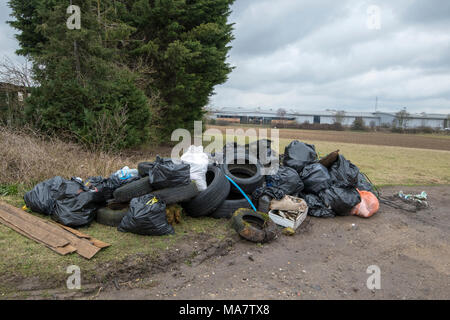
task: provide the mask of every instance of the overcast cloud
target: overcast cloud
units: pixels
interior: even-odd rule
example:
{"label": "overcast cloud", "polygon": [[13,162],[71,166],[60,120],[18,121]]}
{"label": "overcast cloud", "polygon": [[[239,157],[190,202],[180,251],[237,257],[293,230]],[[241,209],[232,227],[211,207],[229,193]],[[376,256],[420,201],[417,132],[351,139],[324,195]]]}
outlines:
{"label": "overcast cloud", "polygon": [[[379,97],[378,110],[396,111],[405,106],[409,112],[450,113],[450,0],[398,0],[394,1],[324,0],[236,0],[231,18],[235,25],[233,48],[230,53],[229,61],[235,68],[226,84],[216,87],[216,95],[211,98],[211,107],[281,108],[306,111],[332,109],[341,109],[349,111],[374,111],[375,97]],[[22,58],[13,55],[18,45],[14,38],[15,31],[6,24],[10,10],[6,4],[7,0],[0,0],[0,56],[7,55],[18,61]],[[374,4],[381,9],[381,27],[378,31],[367,27],[368,14],[367,9]]]}
{"label": "overcast cloud", "polygon": [[[230,63],[236,67],[226,84],[216,88],[217,93],[211,100],[211,107],[243,107],[280,108],[306,110],[344,109],[350,111],[374,111],[375,97],[379,99],[378,110],[396,111],[405,106],[411,112],[450,113],[450,0],[402,0],[390,1],[326,0],[237,0],[230,20],[235,23],[235,38],[229,59]],[[377,30],[367,28],[368,15],[367,10],[373,4],[381,9],[381,28]]]}

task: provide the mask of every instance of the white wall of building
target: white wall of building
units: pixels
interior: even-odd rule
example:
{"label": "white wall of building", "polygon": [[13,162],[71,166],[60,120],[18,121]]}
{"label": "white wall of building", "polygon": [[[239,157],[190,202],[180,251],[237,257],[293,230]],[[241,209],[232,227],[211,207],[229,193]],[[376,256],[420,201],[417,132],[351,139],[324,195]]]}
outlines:
{"label": "white wall of building", "polygon": [[[366,127],[370,127],[373,121],[375,126],[387,125],[391,126],[396,118],[394,114],[381,112],[375,113],[350,113],[343,116],[341,123],[345,126],[351,126],[355,120],[357,116],[361,116]],[[419,116],[409,118],[406,123],[407,128],[427,127],[436,128],[444,128],[445,120],[445,115],[437,115],[443,119],[428,118]],[[236,111],[232,112],[228,111],[217,111],[209,114],[209,117],[213,118],[217,118],[218,115],[223,115],[237,118],[240,117],[263,117],[266,119],[278,118],[280,116],[273,112],[242,112]],[[301,124],[305,122],[314,123],[315,113],[305,114],[300,114],[285,114],[286,119],[295,119],[297,123]],[[331,124],[335,123],[335,116],[333,113],[319,112],[315,115],[320,118],[320,124]]]}

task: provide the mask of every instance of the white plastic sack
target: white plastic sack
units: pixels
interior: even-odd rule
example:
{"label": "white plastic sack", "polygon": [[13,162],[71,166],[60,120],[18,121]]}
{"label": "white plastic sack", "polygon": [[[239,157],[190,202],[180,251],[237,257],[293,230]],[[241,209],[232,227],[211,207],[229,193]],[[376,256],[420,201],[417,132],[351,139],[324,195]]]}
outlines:
{"label": "white plastic sack", "polygon": [[203,152],[203,146],[197,146],[191,145],[188,149],[186,153],[181,156],[181,160],[186,163],[190,164],[190,176],[191,180],[195,182],[199,191],[204,191],[207,187],[206,178],[206,174],[209,162],[207,154]]}

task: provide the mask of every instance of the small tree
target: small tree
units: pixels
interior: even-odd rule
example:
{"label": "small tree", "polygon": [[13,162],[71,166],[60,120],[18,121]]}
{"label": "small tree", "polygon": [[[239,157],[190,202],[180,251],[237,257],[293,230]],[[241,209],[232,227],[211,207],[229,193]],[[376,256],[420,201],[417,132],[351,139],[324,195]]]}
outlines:
{"label": "small tree", "polygon": [[352,125],[351,129],[357,131],[365,131],[366,129],[364,122],[362,117],[356,117]]}
{"label": "small tree", "polygon": [[410,115],[407,111],[406,108],[403,108],[402,110],[396,113],[395,118],[395,124],[399,127],[403,129],[406,128],[407,124],[408,120],[409,122]]}
{"label": "small tree", "polygon": [[337,111],[334,116],[333,119],[334,123],[337,123],[342,124],[343,121],[345,117],[345,111],[341,110],[342,111]]}
{"label": "small tree", "polygon": [[285,127],[284,121],[285,119],[286,113],[287,113],[285,109],[281,108],[280,107],[277,111],[278,118],[279,117],[280,117],[282,121],[283,127]]}

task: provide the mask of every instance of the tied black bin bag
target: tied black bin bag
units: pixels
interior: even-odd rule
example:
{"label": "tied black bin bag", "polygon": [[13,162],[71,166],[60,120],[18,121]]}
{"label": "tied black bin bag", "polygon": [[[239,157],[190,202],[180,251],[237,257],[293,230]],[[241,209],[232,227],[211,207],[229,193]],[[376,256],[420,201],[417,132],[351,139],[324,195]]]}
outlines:
{"label": "tied black bin bag", "polygon": [[343,188],[335,186],[331,186],[329,189],[323,190],[320,192],[319,196],[325,205],[333,210],[335,214],[342,216],[350,215],[351,209],[361,202],[361,198],[359,192],[354,188]]}
{"label": "tied black bin bag", "polygon": [[36,185],[32,190],[25,194],[24,199],[26,204],[32,211],[47,215],[51,215],[52,219],[64,225],[72,227],[79,227],[90,224],[95,217],[95,213],[98,205],[102,200],[98,192],[95,192],[83,184],[82,179],[74,178],[67,180],[59,176],[50,179]]}
{"label": "tied black bin bag", "polygon": [[304,189],[305,193],[312,193],[316,194],[322,190],[328,188],[331,184],[331,178],[327,168],[319,163],[315,163],[306,166],[303,170],[300,176],[304,184]]}
{"label": "tied black bin bag", "polygon": [[174,228],[168,223],[166,215],[166,205],[156,197],[150,194],[137,198],[133,198],[130,203],[130,209],[123,218],[118,228],[119,231],[124,232],[129,232],[141,235],[160,236],[170,234],[174,234]]}
{"label": "tied black bin bag", "polygon": [[30,191],[25,194],[24,199],[26,206],[34,212],[49,215],[52,213],[55,203],[56,199],[65,193],[66,187],[66,180],[59,176],[57,176],[42,182],[38,184]]}
{"label": "tied black bin bag", "polygon": [[97,203],[98,195],[96,192],[90,191],[82,191],[77,194],[67,195],[60,200],[56,200],[54,210],[51,214],[52,219],[66,226],[77,228],[88,225],[94,220],[96,211],[98,207]]}
{"label": "tied black bin bag", "polygon": [[349,161],[343,156],[339,155],[337,159],[331,166],[329,170],[333,185],[344,187],[356,187],[358,183],[358,177],[360,173],[359,168]]}
{"label": "tied black bin bag", "polygon": [[285,149],[283,161],[284,166],[290,167],[294,169],[300,174],[304,167],[317,161],[317,154],[315,150],[315,145],[306,144],[297,140],[290,143]]}
{"label": "tied black bin bag", "polygon": [[182,162],[178,163],[173,162],[171,159],[163,159],[157,156],[156,160],[152,168],[149,169],[149,180],[150,184],[154,190],[162,189],[184,185],[191,183],[190,176],[190,165]]}
{"label": "tied black bin bag", "polygon": [[304,196],[304,199],[308,205],[308,215],[316,217],[325,218],[334,218],[335,216],[334,212],[323,203],[321,199],[317,196],[312,194],[308,194]]}
{"label": "tied black bin bag", "polygon": [[281,166],[278,170],[277,173],[267,178],[267,185],[278,189],[282,191],[286,195],[293,195],[297,194],[303,190],[304,185],[298,173],[293,169],[289,167],[285,167]]}
{"label": "tied black bin bag", "polygon": [[269,196],[278,200],[280,200],[286,195],[296,195],[304,189],[304,185],[297,172],[297,171],[289,167],[280,166],[276,174],[267,177],[266,182],[266,186],[258,188],[252,195],[253,199],[256,200],[265,195]]}
{"label": "tied black bin bag", "polygon": [[96,212],[99,206],[103,201],[102,195],[86,186],[80,178],[71,178],[71,181],[65,180],[65,189],[58,196],[55,200],[55,204],[51,214],[52,219],[66,226],[77,228],[88,225],[94,220]]}

